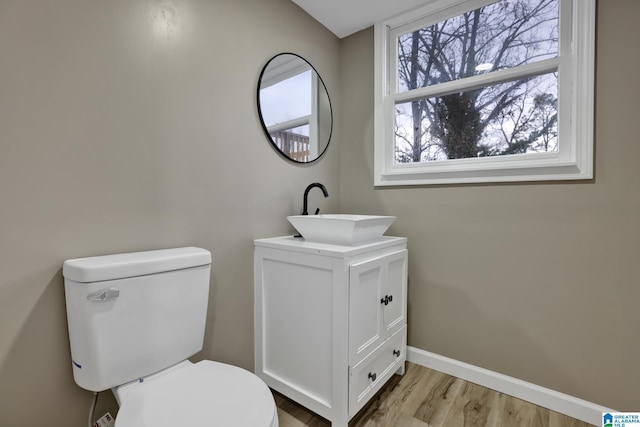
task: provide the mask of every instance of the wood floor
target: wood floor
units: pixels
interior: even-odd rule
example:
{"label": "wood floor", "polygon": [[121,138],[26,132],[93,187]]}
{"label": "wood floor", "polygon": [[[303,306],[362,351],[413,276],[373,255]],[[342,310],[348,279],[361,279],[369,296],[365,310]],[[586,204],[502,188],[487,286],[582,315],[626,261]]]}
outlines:
{"label": "wood floor", "polygon": [[[348,427],[479,427],[483,426],[500,427],[584,427],[592,425],[586,423],[489,389],[412,363],[407,363],[405,375],[393,377],[362,411],[351,420]],[[278,409],[280,427],[300,427],[304,426],[323,427],[331,426],[329,422],[278,393],[274,393]]]}

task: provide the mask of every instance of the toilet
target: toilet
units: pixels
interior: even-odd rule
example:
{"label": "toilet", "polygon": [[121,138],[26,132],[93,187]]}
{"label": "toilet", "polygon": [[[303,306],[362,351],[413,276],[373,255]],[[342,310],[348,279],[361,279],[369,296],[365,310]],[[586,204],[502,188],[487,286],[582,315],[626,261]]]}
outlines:
{"label": "toilet", "polygon": [[278,420],[274,399],[266,384],[254,374],[239,367],[207,360],[193,363],[187,359],[202,349],[207,311],[211,258],[210,252],[199,247],[180,248],[73,259],[64,261],[63,271],[72,363],[74,379],[80,387],[94,392],[112,389],[120,408],[115,421],[115,427],[228,427],[278,427]]}

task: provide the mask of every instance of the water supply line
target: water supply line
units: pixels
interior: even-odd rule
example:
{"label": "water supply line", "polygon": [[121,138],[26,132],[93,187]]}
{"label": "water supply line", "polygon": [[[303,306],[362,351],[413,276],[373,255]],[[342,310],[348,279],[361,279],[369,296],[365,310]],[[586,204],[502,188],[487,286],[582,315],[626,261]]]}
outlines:
{"label": "water supply line", "polygon": [[94,396],[91,403],[89,412],[88,423],[88,427],[93,427],[93,419],[95,415],[95,412],[98,398],[99,392],[93,392]]}

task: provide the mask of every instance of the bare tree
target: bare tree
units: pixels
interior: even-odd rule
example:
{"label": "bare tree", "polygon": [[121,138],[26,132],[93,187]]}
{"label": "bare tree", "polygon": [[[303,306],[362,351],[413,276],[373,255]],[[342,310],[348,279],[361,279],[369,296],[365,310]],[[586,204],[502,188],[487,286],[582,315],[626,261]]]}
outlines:
{"label": "bare tree", "polygon": [[[557,114],[556,90],[557,78],[554,72],[478,88],[410,102],[411,106],[396,105],[396,135],[396,162],[417,162],[442,158],[452,159],[520,153],[555,149]],[[455,80],[556,56],[558,49],[558,36],[557,32],[558,6],[557,0],[504,0],[403,35],[399,39],[398,73],[401,90],[410,90]],[[405,129],[408,125],[399,123],[410,123],[411,131]]]}

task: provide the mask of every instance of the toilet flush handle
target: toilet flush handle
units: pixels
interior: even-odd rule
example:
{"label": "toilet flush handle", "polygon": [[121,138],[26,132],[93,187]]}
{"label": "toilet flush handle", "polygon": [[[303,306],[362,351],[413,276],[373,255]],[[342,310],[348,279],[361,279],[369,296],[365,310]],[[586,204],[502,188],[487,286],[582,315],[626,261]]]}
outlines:
{"label": "toilet flush handle", "polygon": [[119,288],[105,288],[107,289],[102,289],[98,291],[88,295],[87,298],[90,301],[105,301],[113,299],[119,297]]}

